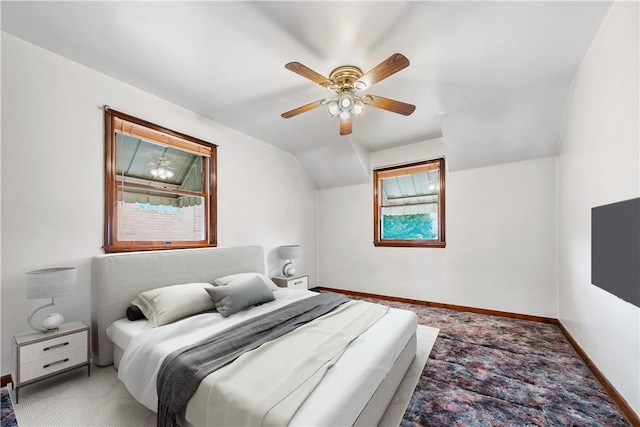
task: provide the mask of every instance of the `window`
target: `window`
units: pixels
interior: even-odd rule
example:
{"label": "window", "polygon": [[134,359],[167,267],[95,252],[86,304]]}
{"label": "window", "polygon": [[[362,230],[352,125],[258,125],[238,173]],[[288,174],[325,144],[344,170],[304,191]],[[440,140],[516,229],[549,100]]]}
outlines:
{"label": "window", "polygon": [[216,245],[216,145],[179,133],[105,107],[105,241],[104,248],[106,253],[130,251],[203,247]]}
{"label": "window", "polygon": [[405,165],[390,167],[374,170],[374,246],[425,247],[445,247],[445,187],[444,158]]}

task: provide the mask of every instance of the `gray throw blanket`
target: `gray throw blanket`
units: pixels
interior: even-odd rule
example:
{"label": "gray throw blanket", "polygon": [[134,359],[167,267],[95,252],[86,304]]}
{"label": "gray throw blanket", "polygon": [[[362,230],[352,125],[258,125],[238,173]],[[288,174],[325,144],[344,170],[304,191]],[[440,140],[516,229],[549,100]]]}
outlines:
{"label": "gray throw blanket", "polygon": [[157,427],[177,427],[177,415],[186,405],[206,376],[230,363],[245,352],[252,350],[267,342],[277,338],[334,309],[350,299],[341,295],[329,293],[323,293],[288,305],[272,312],[250,319],[198,343],[177,350],[167,356],[160,367],[157,378],[158,409],[157,414]]}

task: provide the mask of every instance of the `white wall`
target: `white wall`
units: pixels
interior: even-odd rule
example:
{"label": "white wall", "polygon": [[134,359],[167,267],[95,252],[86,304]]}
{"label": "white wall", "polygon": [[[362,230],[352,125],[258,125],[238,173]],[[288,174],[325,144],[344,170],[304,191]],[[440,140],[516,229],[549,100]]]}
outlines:
{"label": "white wall", "polygon": [[[373,198],[372,183],[319,191],[319,285],[386,295],[557,318],[556,205],[556,158],[541,159],[446,174],[446,249],[373,247]],[[371,157],[372,168],[442,156],[444,144],[439,140],[373,153]]]}
{"label": "white wall", "polygon": [[639,74],[639,14],[637,2],[619,2],[614,5],[575,78],[568,106],[559,153],[558,181],[559,207],[558,221],[560,266],[559,273],[559,316],[561,321],[598,367],[638,414],[640,414],[640,309],[591,284],[591,208],[640,196]]}
{"label": "white wall", "polygon": [[34,269],[68,265],[78,266],[78,284],[73,294],[56,299],[56,310],[62,312],[68,320],[90,321],[90,257],[102,253],[103,235],[103,104],[175,130],[218,144],[218,246],[263,245],[267,254],[267,268],[270,275],[278,272],[277,246],[285,244],[302,244],[304,257],[296,262],[299,271],[309,272],[311,284],[316,283],[316,260],[317,194],[314,186],[292,155],[125,84],[3,33],[2,38],[2,132],[1,295],[2,353],[1,374],[6,375],[12,371],[11,335],[28,329],[25,318],[37,307],[47,301],[26,300],[24,290],[25,272]]}

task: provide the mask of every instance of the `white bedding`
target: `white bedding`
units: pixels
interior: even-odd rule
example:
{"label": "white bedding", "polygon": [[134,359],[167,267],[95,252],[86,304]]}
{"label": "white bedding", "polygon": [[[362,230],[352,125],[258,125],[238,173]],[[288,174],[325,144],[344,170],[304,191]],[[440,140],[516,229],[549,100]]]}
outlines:
{"label": "white bedding", "polygon": [[[339,426],[353,424],[366,403],[382,381],[398,356],[416,330],[417,320],[415,313],[391,308],[387,314],[351,344],[335,366],[328,371],[323,380],[295,415],[290,424],[296,426],[324,425]],[[216,313],[201,314],[161,327],[142,331],[145,321],[132,322],[125,319],[114,322],[107,330],[109,338],[119,347],[125,349],[119,369],[119,378],[136,399],[153,411],[157,410],[156,376],[164,357],[172,351],[195,342],[207,335],[298,300],[313,296],[314,292],[303,290],[282,289],[274,292],[275,301],[239,312],[225,319]],[[186,418],[192,425],[205,425],[207,393],[196,392],[187,408]],[[136,362],[134,357],[148,341],[157,343],[152,354],[145,354],[145,363]]]}
{"label": "white bedding", "polygon": [[116,321],[105,330],[108,337],[114,344],[122,349],[126,348],[134,336],[141,332],[146,324],[146,320],[141,320],[131,321],[125,318]]}

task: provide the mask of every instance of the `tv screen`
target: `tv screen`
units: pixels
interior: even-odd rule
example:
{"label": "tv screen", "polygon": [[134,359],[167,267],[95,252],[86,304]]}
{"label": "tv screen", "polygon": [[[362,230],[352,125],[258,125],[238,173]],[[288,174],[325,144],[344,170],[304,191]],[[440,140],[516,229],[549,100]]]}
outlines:
{"label": "tv screen", "polygon": [[591,223],[591,283],[640,308],[640,198],[628,200],[592,208]]}

